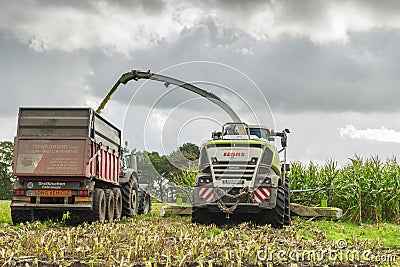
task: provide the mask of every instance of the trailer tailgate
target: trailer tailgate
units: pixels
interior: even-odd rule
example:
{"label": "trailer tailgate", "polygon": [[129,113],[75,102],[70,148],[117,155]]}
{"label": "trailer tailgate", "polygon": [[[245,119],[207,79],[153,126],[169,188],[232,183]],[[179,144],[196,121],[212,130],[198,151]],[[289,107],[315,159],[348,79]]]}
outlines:
{"label": "trailer tailgate", "polygon": [[14,162],[14,175],[19,176],[86,176],[87,172],[87,166],[89,159],[89,152],[90,138],[79,138],[67,139],[63,138],[51,139],[19,138],[17,137],[15,141]]}

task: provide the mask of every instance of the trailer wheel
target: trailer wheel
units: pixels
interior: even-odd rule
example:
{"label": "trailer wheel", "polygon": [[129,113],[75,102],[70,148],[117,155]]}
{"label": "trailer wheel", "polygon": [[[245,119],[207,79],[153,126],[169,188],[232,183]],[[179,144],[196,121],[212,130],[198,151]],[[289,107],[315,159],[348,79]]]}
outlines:
{"label": "trailer wheel", "polygon": [[114,198],[114,194],[112,190],[110,189],[105,189],[104,192],[105,192],[106,204],[106,219],[110,222],[112,222],[114,219],[115,203]]}
{"label": "trailer wheel", "polygon": [[263,212],[265,216],[264,220],[265,219],[266,223],[270,224],[275,228],[282,228],[283,224],[284,224],[285,204],[285,189],[281,186],[279,186],[277,190],[277,195],[276,204],[275,208],[274,208],[270,210],[264,210]]}
{"label": "trailer wheel", "polygon": [[284,225],[290,225],[291,221],[290,206],[291,199],[290,192],[290,182],[288,178],[285,178],[284,190],[285,192],[285,203],[284,220]]}
{"label": "trailer wheel", "polygon": [[32,213],[30,210],[25,210],[15,209],[11,208],[11,213],[12,221],[14,225],[21,223],[27,222],[31,222],[33,220]]}
{"label": "trailer wheel", "polygon": [[113,188],[114,200],[115,207],[114,212],[114,219],[120,219],[122,215],[122,199],[121,190],[118,188]]}
{"label": "trailer wheel", "polygon": [[106,217],[106,199],[105,195],[104,190],[97,188],[95,188],[94,195],[93,204],[93,208],[92,215],[90,219],[90,221],[99,221],[103,223],[105,221]]}
{"label": "trailer wheel", "polygon": [[133,217],[137,215],[138,207],[138,185],[136,181],[135,177],[131,177],[131,179],[126,183],[122,185],[122,193],[123,205],[122,213],[124,216]]}

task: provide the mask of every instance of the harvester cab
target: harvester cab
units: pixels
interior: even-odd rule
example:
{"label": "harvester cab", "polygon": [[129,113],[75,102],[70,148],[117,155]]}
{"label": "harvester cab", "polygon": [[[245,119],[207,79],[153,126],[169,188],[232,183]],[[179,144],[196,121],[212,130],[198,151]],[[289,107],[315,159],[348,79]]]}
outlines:
{"label": "harvester cab", "polygon": [[[214,132],[211,140],[206,142],[202,145],[200,159],[200,172],[196,179],[194,194],[194,201],[191,221],[201,223],[218,223],[222,214],[226,217],[234,215],[244,220],[250,220],[260,224],[270,223],[277,228],[290,223],[289,198],[289,182],[286,176],[287,167],[286,160],[287,133],[291,132],[287,129],[281,132],[276,132],[265,127],[257,125],[248,126],[244,123],[233,122],[224,124],[221,132]],[[278,150],[273,141],[278,137],[281,141],[282,149]],[[279,156],[279,151],[284,153],[282,163]]]}

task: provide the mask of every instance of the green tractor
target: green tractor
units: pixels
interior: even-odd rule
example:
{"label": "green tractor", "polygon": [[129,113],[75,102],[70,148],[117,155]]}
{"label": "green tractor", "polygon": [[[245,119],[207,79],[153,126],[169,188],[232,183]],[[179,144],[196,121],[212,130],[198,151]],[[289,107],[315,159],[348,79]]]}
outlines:
{"label": "green tractor", "polygon": [[[202,145],[199,166],[200,172],[195,181],[194,196],[192,211],[192,222],[205,224],[212,223],[219,223],[225,218],[235,216],[242,220],[250,220],[259,225],[270,224],[274,227],[279,228],[290,223],[290,183],[286,175],[289,166],[286,162],[287,132],[288,128],[281,132],[275,132],[263,126],[252,126],[239,122],[225,124],[220,132],[214,132],[211,140],[206,142]],[[273,142],[276,137],[280,137],[282,149],[279,151]],[[283,161],[280,160],[279,153],[283,152]]]}

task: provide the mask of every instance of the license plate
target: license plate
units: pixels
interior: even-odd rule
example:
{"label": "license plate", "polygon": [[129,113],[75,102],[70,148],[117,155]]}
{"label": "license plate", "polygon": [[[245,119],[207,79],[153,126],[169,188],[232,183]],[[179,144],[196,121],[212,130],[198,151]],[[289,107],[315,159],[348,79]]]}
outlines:
{"label": "license plate", "polygon": [[40,197],[71,197],[72,195],[72,190],[35,190],[35,196]]}
{"label": "license plate", "polygon": [[244,184],[244,180],[238,179],[225,179],[221,181],[223,182],[221,183],[226,184]]}

